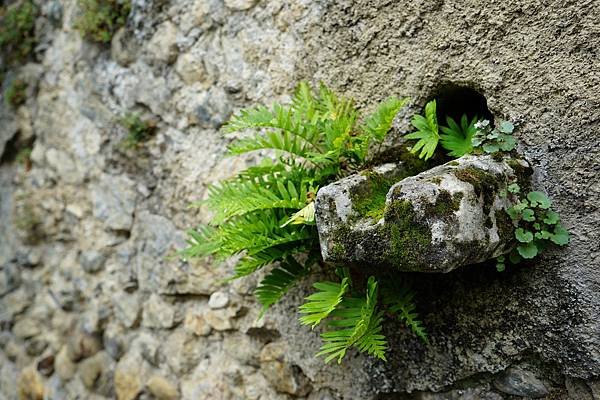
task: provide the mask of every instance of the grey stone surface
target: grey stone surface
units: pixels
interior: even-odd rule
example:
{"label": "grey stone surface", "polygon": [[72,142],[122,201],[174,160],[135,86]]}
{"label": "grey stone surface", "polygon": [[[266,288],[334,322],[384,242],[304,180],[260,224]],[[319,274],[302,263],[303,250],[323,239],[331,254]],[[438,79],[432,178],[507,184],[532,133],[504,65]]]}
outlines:
{"label": "grey stone surface", "polygon": [[[386,266],[403,271],[432,272],[447,272],[464,265],[479,263],[506,253],[513,247],[512,223],[505,212],[512,204],[507,195],[507,186],[514,181],[528,181],[525,171],[531,172],[526,161],[507,158],[498,162],[490,156],[467,156],[398,181],[393,175],[402,177],[403,164],[389,164],[375,169],[350,176],[320,189],[315,204],[316,218],[322,255],[325,261]],[[382,190],[387,191],[384,204],[369,205],[373,210],[366,211],[359,207]],[[510,167],[510,163],[516,163],[516,170]],[[379,211],[375,217],[369,212]]]}
{"label": "grey stone surface", "polygon": [[517,396],[531,398],[542,398],[550,394],[544,385],[533,373],[516,368],[509,368],[502,372],[494,381],[495,388],[504,393]]}

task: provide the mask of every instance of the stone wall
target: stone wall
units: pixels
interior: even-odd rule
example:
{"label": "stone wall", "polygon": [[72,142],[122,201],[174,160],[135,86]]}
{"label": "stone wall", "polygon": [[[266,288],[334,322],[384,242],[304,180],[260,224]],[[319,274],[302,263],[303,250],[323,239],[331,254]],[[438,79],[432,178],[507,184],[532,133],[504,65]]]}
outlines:
{"label": "stone wall", "polygon": [[[243,399],[474,398],[499,399],[514,395],[580,399],[600,399],[600,234],[600,143],[600,9],[594,1],[363,1],[330,2],[231,0],[135,0],[126,28],[117,33],[108,47],[89,43],[73,28],[78,6],[74,0],[39,2],[42,12],[36,24],[37,46],[34,61],[13,72],[29,83],[27,102],[16,110],[0,105],[0,353],[0,398],[48,399]],[[185,245],[185,230],[209,218],[202,208],[187,208],[190,203],[202,198],[207,184],[228,176],[254,160],[223,158],[227,141],[217,130],[233,111],[252,104],[285,100],[298,79],[323,80],[368,110],[387,95],[410,95],[412,112],[453,84],[474,88],[485,96],[494,115],[516,121],[523,152],[536,168],[536,185],[549,193],[572,235],[571,246],[538,262],[500,274],[485,266],[468,267],[443,275],[413,275],[419,309],[432,341],[424,346],[398,325],[389,327],[391,354],[387,365],[353,354],[343,365],[325,365],[313,356],[319,344],[318,333],[297,326],[295,308],[310,289],[306,282],[261,321],[252,294],[256,277],[223,284],[233,266],[197,261],[186,263],[171,255]],[[126,133],[117,121],[132,110],[157,121],[156,135],[136,150],[121,145]],[[33,140],[30,169],[14,160],[15,149]]]}

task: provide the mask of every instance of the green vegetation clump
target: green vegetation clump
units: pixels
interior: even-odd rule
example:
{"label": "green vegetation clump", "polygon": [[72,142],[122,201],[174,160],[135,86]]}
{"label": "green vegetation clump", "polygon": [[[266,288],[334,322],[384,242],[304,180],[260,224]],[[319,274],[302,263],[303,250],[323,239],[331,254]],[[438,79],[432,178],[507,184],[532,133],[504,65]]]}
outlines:
{"label": "green vegetation clump", "polygon": [[42,241],[45,235],[42,229],[42,220],[31,201],[24,196],[18,197],[14,218],[14,223],[16,227],[20,232],[25,243],[30,244],[36,244]]}
{"label": "green vegetation clump", "polygon": [[35,4],[30,0],[22,0],[0,9],[0,48],[5,55],[8,64],[18,63],[28,58],[32,51],[36,43],[34,31],[35,25],[35,20],[38,10]]}
{"label": "green vegetation clump", "polygon": [[25,103],[26,97],[27,84],[25,81],[18,79],[13,79],[10,83],[4,93],[4,100],[6,105],[15,108]]}
{"label": "green vegetation clump", "polygon": [[76,22],[75,26],[85,38],[98,43],[106,43],[110,42],[115,32],[126,23],[131,7],[131,0],[79,0],[79,5],[81,10],[81,14]]}
{"label": "green vegetation clump", "polygon": [[[245,276],[266,267],[276,264],[259,285],[255,292],[264,312],[301,279],[311,273],[317,265],[326,265],[321,258],[315,221],[314,203],[318,189],[339,178],[364,168],[370,145],[382,142],[390,128],[395,116],[407,100],[391,97],[381,103],[374,113],[361,120],[352,100],[337,95],[323,84],[316,92],[305,82],[297,87],[290,105],[274,104],[271,108],[262,106],[242,110],[224,126],[225,132],[254,131],[252,135],[233,140],[229,148],[230,155],[237,155],[266,150],[273,156],[233,177],[208,188],[208,199],[198,203],[209,208],[214,215],[210,224],[190,231],[189,247],[182,252],[184,258],[214,256],[218,261],[238,256],[233,279]],[[380,303],[380,289],[375,277],[369,277],[364,287],[353,283],[346,271],[338,268],[339,282],[319,282],[314,285],[317,291],[306,299],[306,303],[300,307],[302,324],[314,326],[325,323],[325,331],[321,336],[324,343],[319,353],[327,362],[335,359],[340,362],[351,347],[384,360],[388,343],[382,333],[383,307]],[[417,333],[425,335],[415,315],[411,295],[393,299],[393,305],[387,304],[388,309],[398,310],[397,317]],[[364,206],[367,214],[384,203],[387,183],[382,182],[372,190],[378,193],[376,206]],[[333,249],[341,252],[346,249]]]}
{"label": "green vegetation clump", "polygon": [[154,133],[156,129],[156,123],[152,120],[142,120],[139,114],[133,113],[128,113],[120,120],[120,124],[127,130],[127,136],[124,141],[125,146],[131,148],[138,146],[149,139]]}
{"label": "green vegetation clump", "polygon": [[418,255],[423,253],[431,243],[432,238],[431,231],[427,225],[422,224],[416,216],[412,203],[408,200],[398,200],[386,205],[384,218],[388,222],[390,242],[390,255],[394,258],[402,260],[405,265],[410,266],[414,264],[415,269],[420,268],[414,262],[422,257]]}
{"label": "green vegetation clump", "polygon": [[[532,191],[526,193],[522,192],[520,186],[515,182],[508,186],[508,195],[514,198],[516,204],[507,211],[515,226],[514,237],[518,243],[515,250],[510,253],[509,259],[514,265],[524,259],[533,259],[551,245],[563,246],[569,243],[570,238],[568,232],[560,223],[560,215],[551,209],[551,202],[544,192]],[[505,257],[498,257],[497,268],[502,271],[505,267]]]}
{"label": "green vegetation clump", "polygon": [[351,196],[353,209],[363,218],[370,218],[376,221],[383,217],[386,199],[387,194],[392,185],[401,179],[400,177],[393,179],[387,179],[376,173],[371,172],[369,173],[362,172],[362,174],[367,176],[368,181],[367,182],[366,188]]}

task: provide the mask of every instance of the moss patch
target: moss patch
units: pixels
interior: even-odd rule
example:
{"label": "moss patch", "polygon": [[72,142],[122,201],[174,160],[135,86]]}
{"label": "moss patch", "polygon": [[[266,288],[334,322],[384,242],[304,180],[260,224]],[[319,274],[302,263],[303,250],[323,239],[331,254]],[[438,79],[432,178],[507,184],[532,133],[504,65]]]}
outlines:
{"label": "moss patch", "polygon": [[499,178],[495,175],[486,171],[472,167],[467,167],[465,168],[454,171],[454,175],[460,180],[471,184],[474,188],[475,194],[479,197],[483,196],[484,202],[484,214],[489,215],[493,201],[500,186],[498,180]]}
{"label": "moss patch", "polygon": [[514,232],[515,228],[511,219],[505,211],[501,210],[497,210],[495,213],[496,225],[498,230],[498,234],[501,242],[508,243],[514,240]]}
{"label": "moss patch", "polygon": [[436,199],[435,203],[428,203],[426,199],[422,199],[424,204],[426,204],[424,211],[427,217],[435,217],[445,219],[451,217],[460,207],[460,203],[464,194],[459,192],[452,195],[446,190],[441,190]]}
{"label": "moss patch", "polygon": [[361,174],[367,177],[368,180],[365,188],[359,192],[352,194],[351,197],[353,208],[362,218],[371,218],[375,220],[378,220],[383,217],[387,193],[393,184],[402,179],[402,177],[391,179],[387,179],[371,171],[363,171]]}
{"label": "moss patch", "polygon": [[35,19],[38,13],[36,5],[30,0],[16,2],[5,9],[0,8],[0,49],[8,56],[3,60],[6,62],[19,63],[28,58],[32,51],[35,45],[35,36],[34,32],[35,24]]}
{"label": "moss patch", "polygon": [[530,178],[533,173],[533,169],[527,166],[523,166],[517,159],[511,158],[506,161],[506,162],[513,171],[514,171],[517,178],[517,181],[523,192],[528,192],[532,190],[531,185]]}
{"label": "moss patch", "polygon": [[27,83],[19,79],[13,80],[5,91],[4,96],[5,104],[10,107],[15,108],[25,103],[26,97]]}
{"label": "moss patch", "polygon": [[111,41],[113,35],[121,26],[125,25],[131,6],[130,0],[119,1],[115,0],[79,0],[79,5],[81,9],[81,14],[75,25],[85,38],[100,43],[107,43]]}

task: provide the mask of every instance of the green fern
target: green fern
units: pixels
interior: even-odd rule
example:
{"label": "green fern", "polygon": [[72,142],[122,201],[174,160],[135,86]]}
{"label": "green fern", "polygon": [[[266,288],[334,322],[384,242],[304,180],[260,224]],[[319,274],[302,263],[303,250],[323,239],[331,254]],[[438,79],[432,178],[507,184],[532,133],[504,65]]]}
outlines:
{"label": "green fern", "polygon": [[408,100],[407,98],[401,99],[394,97],[390,97],[382,102],[375,111],[375,112],[366,118],[362,127],[363,131],[368,133],[372,137],[379,141],[382,141],[391,127],[395,117],[401,108],[406,104]]}
{"label": "green fern", "polygon": [[293,257],[289,257],[282,262],[278,268],[274,268],[260,283],[254,293],[263,307],[262,314],[271,306],[281,299],[287,292],[298,280],[307,275],[309,269],[299,264]]}
{"label": "green fern", "polygon": [[414,302],[414,292],[406,286],[395,284],[388,284],[383,292],[383,301],[388,307],[389,312],[397,316],[400,321],[404,322],[409,329],[411,329],[414,334],[428,344],[428,339],[426,331],[418,317],[416,311],[416,306]]}
{"label": "green fern", "polygon": [[344,278],[341,283],[327,282],[318,282],[313,285],[319,291],[311,295],[306,298],[307,302],[300,306],[299,310],[301,314],[307,314],[299,318],[302,325],[311,325],[313,328],[321,322],[322,320],[330,315],[342,301],[344,295],[349,288],[349,278]]}
{"label": "green fern", "polygon": [[370,277],[367,283],[367,289],[365,298],[344,298],[339,307],[335,308],[331,314],[334,320],[330,321],[329,326],[340,329],[325,332],[320,336],[324,342],[317,356],[326,356],[325,360],[326,364],[335,358],[340,364],[350,347],[356,347],[360,352],[364,352],[386,361],[385,354],[387,347],[387,343],[382,331],[383,314],[377,310],[377,283],[374,278]]}
{"label": "green fern", "polygon": [[[180,253],[185,258],[212,256],[218,262],[234,257],[237,261],[232,279],[248,275],[268,265],[279,263],[260,283],[255,292],[263,313],[285,295],[293,285],[309,273],[311,266],[321,259],[315,222],[315,197],[319,188],[362,167],[372,144],[383,141],[396,115],[407,100],[390,97],[377,107],[373,114],[358,123],[358,112],[352,100],[338,95],[322,84],[315,92],[307,83],[299,83],[290,105],[275,104],[270,107],[260,106],[240,111],[223,128],[228,135],[239,131],[240,137],[234,138],[229,147],[230,156],[265,150],[271,155],[258,164],[245,169],[232,178],[208,187],[206,199],[195,205],[204,207],[213,215],[210,223],[189,232],[188,247]],[[335,330],[323,333],[324,344],[319,354],[326,356],[326,362],[336,358],[341,361],[350,346],[384,360],[387,344],[381,332],[383,313],[377,310],[377,283],[372,277],[368,281],[365,299],[349,296],[350,280],[347,274],[339,282],[319,282],[314,284],[317,292],[309,296],[299,310],[301,323],[314,327],[326,319]]]}
{"label": "green fern", "polygon": [[411,151],[416,154],[419,153],[419,157],[426,160],[432,157],[434,153],[440,138],[438,128],[436,112],[436,101],[432,100],[426,104],[425,111],[425,117],[419,115],[415,115],[412,120],[412,124],[418,131],[404,136],[406,139],[413,140],[418,140],[416,144],[414,144]]}
{"label": "green fern", "polygon": [[473,149],[472,140],[477,130],[475,126],[478,117],[475,117],[469,122],[466,114],[463,114],[460,122],[460,126],[456,123],[454,119],[450,117],[446,118],[448,126],[440,126],[440,128],[444,134],[440,135],[440,142],[443,148],[449,151],[448,155],[454,157],[459,157],[471,153]]}

